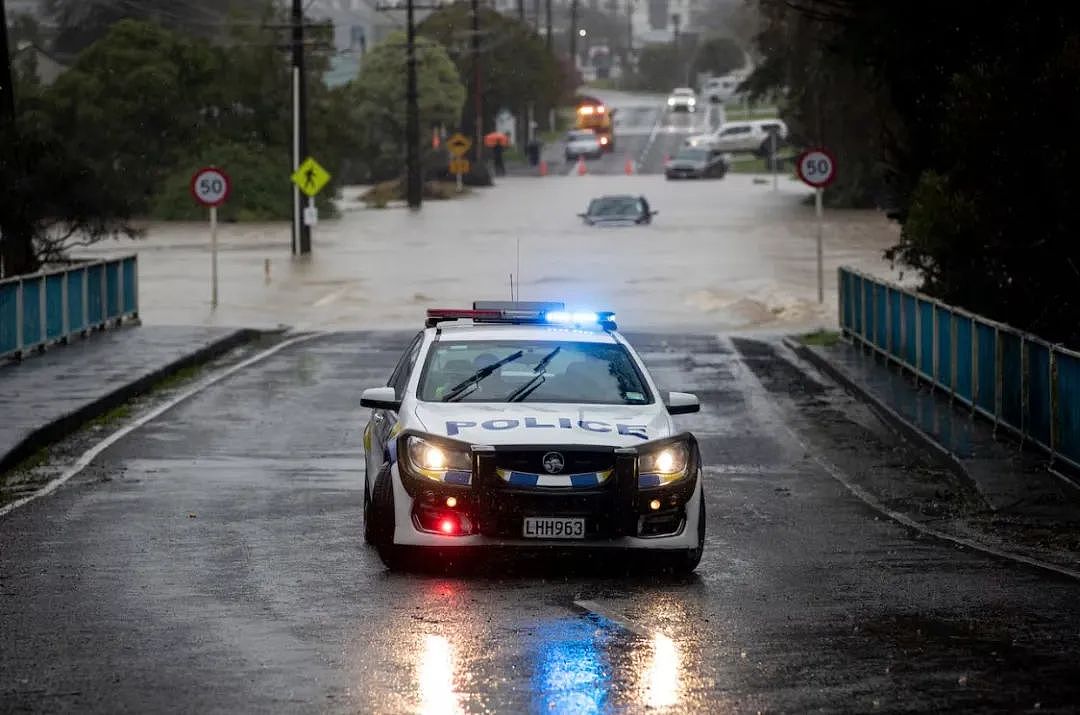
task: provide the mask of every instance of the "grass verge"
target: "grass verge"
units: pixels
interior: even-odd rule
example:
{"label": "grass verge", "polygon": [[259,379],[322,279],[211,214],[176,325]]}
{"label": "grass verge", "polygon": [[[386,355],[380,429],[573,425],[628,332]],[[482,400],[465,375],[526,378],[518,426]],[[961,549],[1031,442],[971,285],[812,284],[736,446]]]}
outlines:
{"label": "grass verge", "polygon": [[833,347],[841,341],[841,335],[838,331],[819,330],[798,336],[798,340],[804,345],[818,347]]}

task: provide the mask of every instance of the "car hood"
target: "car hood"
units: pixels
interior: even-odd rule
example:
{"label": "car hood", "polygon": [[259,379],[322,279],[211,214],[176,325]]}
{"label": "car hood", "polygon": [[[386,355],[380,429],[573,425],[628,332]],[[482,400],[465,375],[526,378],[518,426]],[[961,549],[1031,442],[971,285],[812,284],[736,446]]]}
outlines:
{"label": "car hood", "polygon": [[477,444],[500,445],[575,445],[628,447],[672,435],[673,430],[671,420],[662,404],[624,406],[553,404],[545,403],[499,404],[440,403],[422,402],[415,406],[414,413],[421,429],[429,433]]}
{"label": "car hood", "polygon": [[599,147],[599,141],[594,139],[592,140],[576,140],[568,143],[568,147],[575,149],[586,150],[595,149]]}
{"label": "car hood", "polygon": [[702,169],[706,166],[706,162],[694,160],[682,160],[674,159],[669,163],[668,168],[675,169],[688,169],[697,170]]}

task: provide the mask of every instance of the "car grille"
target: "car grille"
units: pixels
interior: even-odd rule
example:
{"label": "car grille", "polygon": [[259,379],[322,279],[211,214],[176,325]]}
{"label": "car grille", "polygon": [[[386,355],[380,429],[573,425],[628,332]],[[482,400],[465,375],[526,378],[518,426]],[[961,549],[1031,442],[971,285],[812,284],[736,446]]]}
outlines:
{"label": "car grille", "polygon": [[496,468],[519,472],[545,475],[550,473],[543,466],[543,457],[550,452],[557,452],[563,456],[564,466],[558,474],[568,475],[611,470],[614,466],[614,452],[577,451],[553,449],[537,449],[531,450],[497,451],[495,463]]}

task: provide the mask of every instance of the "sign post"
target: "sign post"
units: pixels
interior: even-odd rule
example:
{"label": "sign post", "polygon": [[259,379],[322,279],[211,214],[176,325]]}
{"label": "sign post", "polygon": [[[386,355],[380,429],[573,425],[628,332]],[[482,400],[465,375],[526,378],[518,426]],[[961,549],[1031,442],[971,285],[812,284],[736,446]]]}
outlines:
{"label": "sign post", "polygon": [[193,175],[190,186],[191,192],[197,202],[209,208],[211,267],[211,307],[216,308],[218,304],[218,253],[217,230],[217,207],[224,203],[228,197],[231,190],[231,183],[226,173],[219,168],[210,166],[200,169]]}
{"label": "sign post", "polygon": [[457,189],[460,193],[463,189],[463,175],[469,172],[470,168],[470,162],[464,157],[472,145],[472,141],[467,137],[460,133],[456,133],[446,141],[447,149],[452,157],[449,163],[449,171],[456,175]]}
{"label": "sign post", "polygon": [[816,236],[816,247],[818,302],[824,303],[823,230],[823,190],[836,179],[836,161],[832,154],[823,148],[814,148],[803,152],[797,159],[796,167],[799,178],[805,183],[815,188],[815,210],[817,227]]}
{"label": "sign post", "polygon": [[331,176],[314,158],[309,156],[300,165],[290,178],[297,188],[308,197],[307,204],[303,211],[303,224],[309,228],[316,225],[318,220],[318,214],[314,198],[330,180]]}

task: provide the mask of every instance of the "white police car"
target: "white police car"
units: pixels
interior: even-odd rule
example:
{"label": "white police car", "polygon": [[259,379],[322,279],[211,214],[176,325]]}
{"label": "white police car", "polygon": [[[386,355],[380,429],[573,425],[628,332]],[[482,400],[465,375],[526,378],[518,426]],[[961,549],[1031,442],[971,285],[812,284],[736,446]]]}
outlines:
{"label": "white police car", "polygon": [[429,310],[426,325],[405,351],[386,386],[364,390],[360,404],[373,410],[365,431],[365,537],[390,569],[402,568],[415,553],[486,547],[570,546],[603,549],[649,550],[665,569],[687,572],[697,567],[704,547],[705,517],[699,448],[693,434],[678,431],[671,416],[699,411],[697,397],[676,391],[661,396],[642,362],[624,338],[616,332],[611,313],[567,313],[560,303],[476,302],[472,310]]}

